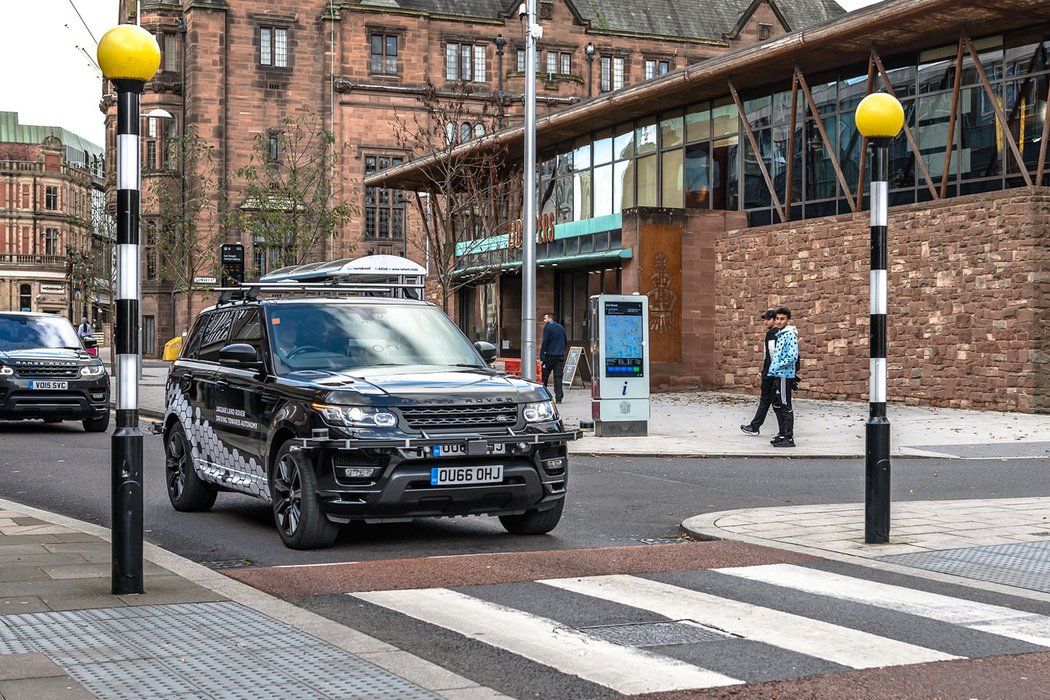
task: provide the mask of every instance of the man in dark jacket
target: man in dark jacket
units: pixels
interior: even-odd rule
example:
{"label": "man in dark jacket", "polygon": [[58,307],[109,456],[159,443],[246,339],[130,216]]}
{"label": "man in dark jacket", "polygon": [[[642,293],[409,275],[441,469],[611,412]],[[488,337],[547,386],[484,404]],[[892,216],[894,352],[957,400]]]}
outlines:
{"label": "man in dark jacket", "polygon": [[563,388],[563,363],[567,345],[567,337],[564,327],[555,321],[552,313],[545,313],[544,318],[545,323],[539,355],[542,365],[542,382],[546,390],[548,379],[553,371],[554,377],[555,401],[561,403],[564,395]]}
{"label": "man in dark jacket", "polygon": [[776,311],[771,309],[764,312],[760,317],[764,322],[766,331],[763,344],[763,351],[764,359],[761,371],[760,401],[755,416],[750,423],[741,425],[740,429],[746,434],[756,436],[760,435],[760,427],[766,418],[774,397],[777,379],[768,375],[772,354],[775,346],[778,329],[775,322],[776,316]]}

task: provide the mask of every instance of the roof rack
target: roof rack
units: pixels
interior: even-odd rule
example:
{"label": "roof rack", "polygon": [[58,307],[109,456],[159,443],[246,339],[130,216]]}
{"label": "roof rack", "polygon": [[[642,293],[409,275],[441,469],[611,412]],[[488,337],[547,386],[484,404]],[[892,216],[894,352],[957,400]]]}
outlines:
{"label": "roof rack", "polygon": [[264,294],[280,296],[288,294],[328,294],[344,296],[375,296],[423,300],[426,269],[414,262],[403,257],[387,255],[373,255],[359,258],[284,267],[264,275],[257,281],[234,286],[216,287],[213,291],[221,292],[218,303],[227,303],[234,300],[253,300]]}

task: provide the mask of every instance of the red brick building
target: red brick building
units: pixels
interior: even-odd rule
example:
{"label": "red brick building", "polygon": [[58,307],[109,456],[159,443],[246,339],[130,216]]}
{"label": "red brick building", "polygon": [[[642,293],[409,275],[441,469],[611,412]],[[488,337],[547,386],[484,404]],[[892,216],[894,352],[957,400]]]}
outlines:
{"label": "red brick building", "polygon": [[[142,338],[146,355],[159,353],[165,340],[185,328],[189,315],[211,298],[201,291],[189,305],[165,277],[148,245],[165,232],[151,228],[150,191],[159,177],[171,177],[174,165],[164,162],[164,140],[193,127],[213,149],[217,189],[228,194],[229,207],[244,207],[243,183],[236,173],[249,162],[258,139],[269,139],[282,120],[312,109],[345,148],[334,178],[337,194],[360,210],[350,223],[316,255],[329,258],[370,253],[418,254],[407,243],[413,231],[412,214],[396,194],[379,190],[366,192],[360,183],[367,174],[399,163],[405,156],[393,134],[393,115],[418,109],[418,97],[426,75],[439,87],[470,83],[479,104],[497,91],[507,96],[509,122],[520,118],[525,46],[515,0],[398,0],[391,2],[352,0],[299,0],[277,4],[264,0],[141,0],[141,25],[156,35],[162,51],[161,69],[144,90],[142,114],[163,110],[143,119],[143,216],[145,239],[142,314],[155,336]],[[707,4],[692,0],[659,0],[638,4],[618,1],[540,0],[537,7],[544,34],[538,45],[538,102],[540,115],[674,70],[844,14],[834,0],[731,0]],[[239,241],[241,236],[222,225],[216,207],[201,215],[197,226],[214,237],[214,244]],[[257,273],[281,261],[244,239],[248,268]],[[114,149],[115,109],[112,99],[106,96],[108,151]],[[135,2],[120,0],[120,21],[135,21]]]}

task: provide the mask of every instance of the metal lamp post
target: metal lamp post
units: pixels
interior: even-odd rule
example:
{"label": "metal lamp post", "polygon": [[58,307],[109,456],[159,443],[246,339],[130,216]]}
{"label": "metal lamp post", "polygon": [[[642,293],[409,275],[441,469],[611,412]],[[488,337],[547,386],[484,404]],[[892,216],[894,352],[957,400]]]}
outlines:
{"label": "metal lamp post", "polygon": [[525,89],[524,174],[522,292],[522,343],[521,376],[526,379],[536,379],[535,359],[537,354],[536,343],[536,145],[536,42],[542,35],[542,29],[536,21],[536,0],[527,0]]}
{"label": "metal lamp post", "polygon": [[138,417],[140,264],[139,231],[141,163],[139,142],[140,124],[140,97],[146,81],[153,77],[160,64],[160,49],[154,37],[141,27],[125,24],[109,30],[99,42],[97,53],[98,63],[105,77],[112,82],[117,92],[116,180],[117,184],[117,280],[114,333],[117,356],[117,399],[116,426],[111,439],[112,527],[112,594],[143,593],[143,491],[142,487],[143,439]]}
{"label": "metal lamp post", "polygon": [[887,343],[888,249],[887,232],[888,210],[888,148],[904,124],[904,113],[900,102],[888,93],[870,94],[857,106],[855,117],[856,125],[861,134],[871,142],[872,150],[870,188],[870,305],[869,417],[866,424],[865,543],[888,543],[890,526],[890,423],[886,414],[887,388]]}
{"label": "metal lamp post", "polygon": [[592,82],[593,84],[593,63],[595,52],[595,45],[591,42],[589,42],[585,47],[584,51],[588,66],[588,81],[587,83],[588,97],[593,96]]}

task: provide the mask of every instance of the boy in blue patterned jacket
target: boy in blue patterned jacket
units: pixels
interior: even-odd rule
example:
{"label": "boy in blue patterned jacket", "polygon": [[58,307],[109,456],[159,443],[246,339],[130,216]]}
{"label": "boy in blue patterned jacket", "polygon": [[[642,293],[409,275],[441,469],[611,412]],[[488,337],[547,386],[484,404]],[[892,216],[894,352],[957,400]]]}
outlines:
{"label": "boy in blue patterned jacket", "polygon": [[773,407],[779,426],[779,433],[770,443],[775,447],[795,447],[793,436],[794,417],[791,401],[791,394],[795,380],[799,353],[797,329],[793,325],[788,325],[791,318],[791,311],[784,307],[776,308],[776,327],[779,329],[768,375],[776,379]]}

